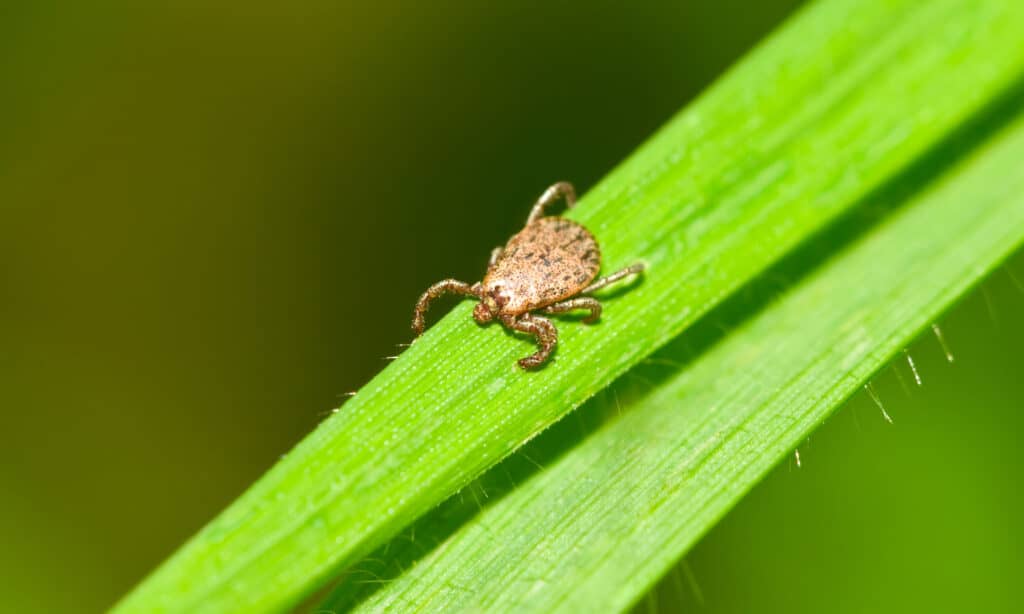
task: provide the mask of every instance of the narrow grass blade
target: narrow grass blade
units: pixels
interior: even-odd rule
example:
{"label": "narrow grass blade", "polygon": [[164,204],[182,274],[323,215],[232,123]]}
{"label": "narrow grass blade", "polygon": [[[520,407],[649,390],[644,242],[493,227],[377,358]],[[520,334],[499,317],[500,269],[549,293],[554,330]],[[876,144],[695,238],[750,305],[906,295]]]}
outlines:
{"label": "narrow grass blade", "polygon": [[[652,364],[637,368],[639,377],[656,384],[578,445],[564,444],[566,454],[478,513],[436,546],[434,540],[453,528],[435,518],[416,527],[420,546],[386,555],[375,576],[385,583],[365,585],[366,574],[353,573],[318,611],[390,611],[415,605],[418,611],[608,612],[624,609],[642,596],[730,507],[889,360],[1024,241],[1024,122],[1023,118],[882,223],[863,232],[855,242],[757,314],[734,329],[691,364],[665,377],[665,367],[686,362],[688,333],[656,354]],[[423,550],[430,552],[403,574],[394,568],[409,567]],[[601,410],[592,403],[580,411]]]}
{"label": "narrow grass blade", "polygon": [[1024,76],[1024,3],[1005,0],[884,1],[828,0],[807,9],[668,125],[584,198],[570,216],[586,224],[601,241],[607,271],[641,258],[650,265],[644,282],[608,301],[601,324],[592,327],[570,322],[561,325],[561,342],[553,364],[536,373],[517,371],[514,361],[533,350],[528,341],[474,325],[465,303],[434,327],[122,601],[116,612],[278,611],[293,605],[618,377],[821,228],[914,165],[920,167],[925,152],[961,129],[964,123]]}

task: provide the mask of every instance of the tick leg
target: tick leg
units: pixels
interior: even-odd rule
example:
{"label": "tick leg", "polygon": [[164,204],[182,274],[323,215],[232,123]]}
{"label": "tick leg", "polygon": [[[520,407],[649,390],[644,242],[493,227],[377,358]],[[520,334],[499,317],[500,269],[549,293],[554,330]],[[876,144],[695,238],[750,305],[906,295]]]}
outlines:
{"label": "tick leg", "polygon": [[605,287],[627,276],[641,273],[646,266],[642,263],[634,263],[634,264],[605,277],[598,279],[585,288],[580,291],[579,294],[588,294]]}
{"label": "tick leg", "polygon": [[578,309],[588,309],[591,313],[581,321],[585,323],[594,323],[600,318],[602,307],[599,301],[592,297],[578,297],[553,304],[545,308],[543,312],[551,314],[568,312]]}
{"label": "tick leg", "polygon": [[545,318],[529,314],[524,314],[518,318],[510,317],[503,319],[505,325],[515,330],[535,336],[539,348],[537,352],[518,361],[518,365],[524,369],[536,368],[546,362],[557,343],[557,330],[551,321]]}
{"label": "tick leg", "polygon": [[424,316],[429,307],[431,301],[447,293],[452,293],[466,296],[477,297],[479,293],[479,286],[452,279],[447,279],[431,285],[421,296],[416,304],[412,326],[417,338],[424,332]]}
{"label": "tick leg", "polygon": [[537,219],[543,216],[545,209],[560,198],[564,198],[568,208],[572,208],[575,204],[576,200],[575,190],[571,183],[565,181],[556,183],[548,188],[540,197],[534,205],[527,220],[527,225],[531,224]]}
{"label": "tick leg", "polygon": [[502,253],[504,248],[502,246],[498,246],[493,249],[490,256],[488,267],[489,269],[493,267]]}

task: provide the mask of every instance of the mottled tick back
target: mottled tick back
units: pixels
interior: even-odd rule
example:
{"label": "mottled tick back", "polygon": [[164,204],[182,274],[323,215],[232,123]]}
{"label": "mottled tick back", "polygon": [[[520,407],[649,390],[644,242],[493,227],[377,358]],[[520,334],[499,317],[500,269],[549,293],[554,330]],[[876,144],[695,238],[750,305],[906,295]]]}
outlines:
{"label": "mottled tick back", "polygon": [[505,297],[501,313],[517,315],[552,304],[575,295],[595,279],[600,269],[600,253],[596,240],[583,226],[571,221],[554,217],[542,217],[529,224],[519,233],[511,238],[500,255],[489,268],[482,283],[485,293]]}

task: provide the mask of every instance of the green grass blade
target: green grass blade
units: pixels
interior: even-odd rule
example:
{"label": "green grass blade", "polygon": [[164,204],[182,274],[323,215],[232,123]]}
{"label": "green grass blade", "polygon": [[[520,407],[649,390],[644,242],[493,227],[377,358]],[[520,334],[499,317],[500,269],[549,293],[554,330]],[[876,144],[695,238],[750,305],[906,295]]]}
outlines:
{"label": "green grass blade", "polygon": [[[391,611],[414,605],[418,611],[612,611],[624,609],[644,594],[733,504],[916,335],[1024,241],[1024,122],[1023,118],[881,224],[862,233],[858,240],[696,359],[627,405],[620,419],[612,414],[601,428],[468,521],[408,571],[383,585],[360,583],[410,565],[420,550],[400,545],[377,565],[373,577],[355,572],[318,611]],[[637,376],[652,383],[664,377],[662,365],[686,362],[688,334],[656,354],[655,364],[638,367]],[[426,548],[446,529],[421,522],[411,544]]]}
{"label": "green grass blade", "polygon": [[522,373],[512,365],[533,346],[493,328],[480,329],[469,318],[470,307],[463,303],[363,389],[118,605],[116,611],[276,611],[293,605],[621,375],[796,246],[904,170],[1024,75],[1024,3],[1007,0],[886,1],[830,0],[807,9],[648,142],[585,197],[570,216],[588,225],[602,243],[607,271],[641,258],[651,265],[645,282],[609,301],[599,326],[562,323],[560,348],[552,365],[540,372]]}

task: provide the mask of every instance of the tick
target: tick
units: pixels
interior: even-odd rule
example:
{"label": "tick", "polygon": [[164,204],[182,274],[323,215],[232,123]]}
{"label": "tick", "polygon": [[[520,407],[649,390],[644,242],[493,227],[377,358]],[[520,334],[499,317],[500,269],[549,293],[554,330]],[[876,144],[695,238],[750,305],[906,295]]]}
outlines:
{"label": "tick", "polygon": [[506,245],[493,249],[483,281],[471,284],[453,279],[445,279],[429,287],[416,304],[412,326],[417,338],[424,332],[424,317],[431,301],[448,292],[480,300],[473,310],[473,318],[481,325],[496,320],[508,328],[534,336],[539,350],[517,362],[524,369],[536,368],[545,363],[557,345],[558,331],[550,320],[536,313],[556,314],[579,310],[590,310],[582,321],[589,324],[598,321],[602,310],[600,302],[589,294],[628,276],[643,272],[644,264],[637,263],[597,280],[601,263],[600,249],[594,236],[582,225],[560,217],[544,215],[545,210],[562,197],[570,209],[575,205],[575,190],[569,182],[559,182],[547,189],[533,206],[524,228],[510,239]]}

